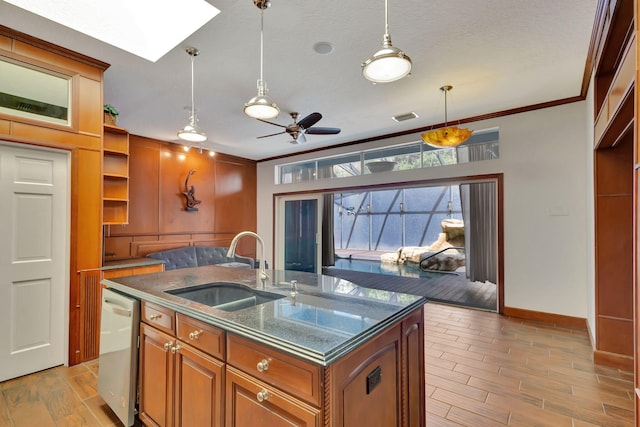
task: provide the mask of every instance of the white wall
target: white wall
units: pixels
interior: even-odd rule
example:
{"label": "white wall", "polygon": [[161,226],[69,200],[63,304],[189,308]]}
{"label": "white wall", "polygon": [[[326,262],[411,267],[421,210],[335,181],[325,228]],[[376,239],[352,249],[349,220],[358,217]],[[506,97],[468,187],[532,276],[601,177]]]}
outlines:
{"label": "white wall", "polygon": [[[371,148],[407,141],[420,140],[418,135],[408,136],[308,154],[258,164],[258,233],[264,238],[269,260],[273,259],[271,252],[273,245],[273,194],[322,189],[330,189],[396,181],[398,182],[497,173],[504,173],[505,306],[586,318],[588,311],[588,272],[592,270],[593,259],[587,232],[588,221],[592,212],[587,195],[592,193],[592,181],[589,177],[588,152],[586,148],[591,125],[587,123],[587,101],[473,123],[466,126],[472,129],[500,128],[500,160],[495,160],[427,169],[384,173],[348,178],[278,186],[274,185],[274,165]],[[304,148],[313,148],[311,142]]]}

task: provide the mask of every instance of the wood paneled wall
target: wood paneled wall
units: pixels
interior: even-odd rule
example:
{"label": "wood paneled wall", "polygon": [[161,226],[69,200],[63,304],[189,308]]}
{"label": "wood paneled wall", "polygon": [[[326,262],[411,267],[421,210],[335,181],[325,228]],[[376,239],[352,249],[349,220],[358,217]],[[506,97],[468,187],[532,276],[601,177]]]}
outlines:
{"label": "wood paneled wall", "polygon": [[[218,153],[211,158],[206,150],[199,154],[197,150],[184,151],[181,146],[153,139],[131,135],[129,150],[129,182],[130,186],[129,225],[107,226],[104,239],[105,261],[133,258],[152,252],[190,245],[228,246],[234,235],[243,230],[256,231],[256,162]],[[189,186],[194,185],[195,196],[201,203],[196,205],[197,211],[186,211],[185,185],[186,177],[190,170],[196,170],[189,180]],[[241,239],[237,253],[255,257],[255,240]]]}
{"label": "wood paneled wall", "polygon": [[81,272],[100,268],[102,251],[101,200],[103,72],[109,65],[101,62],[4,27],[0,25],[0,56],[71,77],[72,104],[70,126],[56,125],[0,113],[0,139],[12,142],[67,150],[71,152],[71,225],[70,248],[70,313],[69,336],[69,363],[73,365],[87,359],[88,355],[83,354],[84,338],[81,332],[84,304],[81,297]]}

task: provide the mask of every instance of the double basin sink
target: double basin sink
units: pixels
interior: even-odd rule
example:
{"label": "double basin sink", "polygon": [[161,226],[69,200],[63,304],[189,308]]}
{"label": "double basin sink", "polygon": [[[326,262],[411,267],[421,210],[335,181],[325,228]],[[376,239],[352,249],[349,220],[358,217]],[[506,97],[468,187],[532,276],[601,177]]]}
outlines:
{"label": "double basin sink", "polygon": [[185,299],[213,307],[220,310],[230,312],[259,305],[267,302],[283,298],[285,296],[274,293],[257,290],[236,283],[228,282],[215,282],[206,284],[179,289],[169,290],[165,292]]}

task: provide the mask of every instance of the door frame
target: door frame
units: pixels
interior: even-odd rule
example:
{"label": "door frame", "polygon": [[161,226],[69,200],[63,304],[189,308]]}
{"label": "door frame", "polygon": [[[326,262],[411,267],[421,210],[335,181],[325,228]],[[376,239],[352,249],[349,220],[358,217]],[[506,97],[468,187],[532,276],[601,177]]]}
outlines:
{"label": "door frame", "polygon": [[498,279],[497,288],[497,310],[498,314],[504,314],[505,286],[504,261],[505,257],[504,244],[504,172],[479,175],[461,176],[424,180],[391,182],[380,184],[323,188],[301,192],[279,193],[274,194],[274,248],[274,260],[281,256],[278,250],[282,248],[282,242],[278,243],[278,232],[279,222],[278,201],[283,198],[292,197],[307,199],[315,196],[322,198],[323,194],[351,191],[386,189],[404,187],[410,187],[467,184],[481,182],[495,182],[497,194],[497,250],[498,258],[497,275]]}
{"label": "door frame", "polygon": [[320,273],[322,268],[322,225],[323,199],[322,194],[306,194],[280,195],[276,195],[275,198],[274,244],[275,250],[273,258],[274,260],[274,269],[284,270],[285,254],[284,250],[285,246],[284,232],[285,228],[284,220],[285,208],[285,203],[289,201],[316,200],[316,216],[317,220],[316,227],[316,273]]}
{"label": "door frame", "polygon": [[45,146],[20,143],[0,138],[0,146],[5,146],[22,150],[60,154],[65,158],[66,180],[64,184],[66,193],[65,226],[67,231],[64,235],[64,245],[63,258],[61,262],[64,266],[64,294],[63,298],[64,304],[62,308],[63,324],[62,338],[63,354],[63,364],[69,367],[70,355],[70,338],[69,334],[70,328],[70,317],[71,275],[70,267],[71,259],[71,234],[72,226],[71,222],[72,206],[72,191],[71,193],[73,175],[72,164],[72,152],[66,149]]}

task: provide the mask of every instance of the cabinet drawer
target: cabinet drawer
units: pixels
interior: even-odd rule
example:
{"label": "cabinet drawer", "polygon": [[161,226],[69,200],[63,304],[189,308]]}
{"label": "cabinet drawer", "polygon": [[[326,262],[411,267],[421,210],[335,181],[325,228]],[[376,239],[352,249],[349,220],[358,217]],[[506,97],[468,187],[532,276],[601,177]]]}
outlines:
{"label": "cabinet drawer", "polygon": [[224,360],[225,348],[225,335],[223,331],[215,327],[202,322],[177,312],[176,317],[177,338],[219,359]]}
{"label": "cabinet drawer", "polygon": [[175,336],[175,314],[172,310],[142,300],[142,320],[146,323]]}
{"label": "cabinet drawer", "polygon": [[225,426],[232,427],[261,426],[280,426],[319,427],[324,424],[321,410],[293,397],[270,385],[255,379],[242,372],[231,367],[227,367],[226,378],[226,421]]}
{"label": "cabinet drawer", "polygon": [[322,370],[320,366],[301,360],[269,347],[249,341],[228,333],[227,338],[227,363],[240,369],[252,376],[276,387],[310,403],[320,406],[321,374]]}

